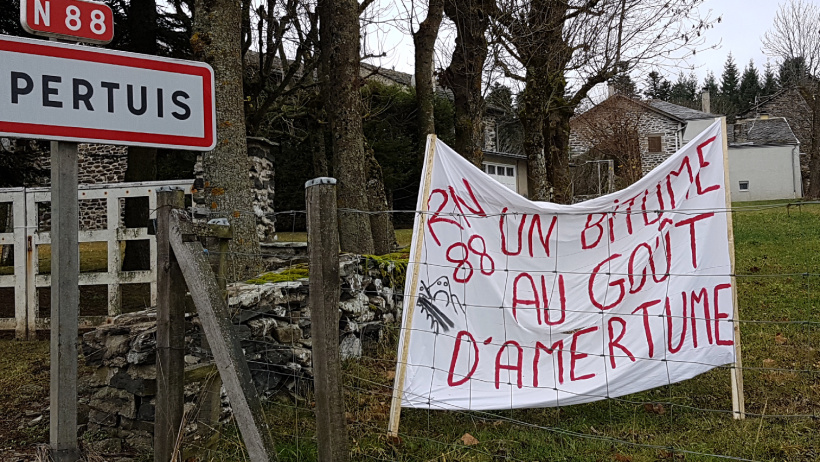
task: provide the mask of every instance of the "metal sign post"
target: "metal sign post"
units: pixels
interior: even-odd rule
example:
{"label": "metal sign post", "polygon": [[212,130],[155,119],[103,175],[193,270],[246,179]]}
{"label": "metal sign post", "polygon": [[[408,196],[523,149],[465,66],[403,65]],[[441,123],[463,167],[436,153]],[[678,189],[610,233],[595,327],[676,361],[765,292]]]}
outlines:
{"label": "metal sign post", "polygon": [[79,301],[79,259],[78,236],[79,231],[78,188],[78,143],[58,142],[54,141],[51,145],[51,206],[52,214],[51,231],[52,235],[51,252],[51,313],[50,346],[51,353],[50,372],[50,443],[54,462],[74,462],[79,459],[77,440],[77,352]]}
{"label": "metal sign post", "polygon": [[[216,140],[213,71],[207,64],[21,38],[0,36],[0,61],[4,64],[0,77],[0,135],[7,136],[51,139],[52,237],[50,350],[50,438],[51,460],[58,462],[74,462],[80,459],[77,441],[77,352],[79,305],[79,259],[78,142],[90,142],[209,151]],[[100,3],[83,0],[21,0],[20,23],[29,33],[76,42],[108,43],[113,37],[113,15],[110,8]]]}

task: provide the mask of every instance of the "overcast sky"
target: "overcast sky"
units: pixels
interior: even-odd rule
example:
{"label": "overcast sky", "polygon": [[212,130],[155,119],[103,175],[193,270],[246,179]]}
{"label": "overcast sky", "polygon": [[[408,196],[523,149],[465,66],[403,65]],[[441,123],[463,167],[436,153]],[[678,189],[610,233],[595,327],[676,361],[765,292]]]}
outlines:
{"label": "overcast sky", "polygon": [[[701,83],[709,70],[714,72],[719,81],[727,55],[731,51],[740,72],[752,58],[761,75],[768,58],[763,52],[761,39],[766,31],[771,27],[773,17],[781,4],[785,4],[788,0],[706,0],[701,7],[701,16],[709,16],[714,19],[720,17],[721,21],[705,32],[705,46],[714,45],[715,49],[704,50],[680,65],[687,74],[692,66]],[[381,31],[372,35],[366,42],[388,44],[383,51],[387,54],[384,58],[371,60],[375,64],[409,73],[413,73],[413,49],[411,36],[395,28],[383,27]],[[674,81],[679,71],[674,69],[666,69],[667,79]],[[643,76],[633,75],[634,80],[641,86],[645,83]],[[397,0],[393,8],[402,8],[401,5],[410,3]],[[451,47],[453,36],[445,39],[445,45],[449,42]],[[438,66],[445,67],[448,63],[439,63]],[[383,0],[382,5],[388,4],[390,0]],[[819,4],[820,0],[810,0]]]}
{"label": "overcast sky", "polygon": [[[768,58],[762,50],[762,38],[766,31],[770,29],[773,19],[781,4],[785,4],[788,0],[706,0],[702,7],[702,13],[711,12],[713,18],[721,17],[721,21],[705,33],[706,44],[719,44],[717,49],[705,51],[695,56],[691,64],[696,66],[695,71],[702,81],[708,70],[712,70],[719,79],[728,53],[731,52],[740,70],[746,67],[750,59],[754,60],[755,66],[762,72]],[[773,58],[772,65],[776,64]]]}

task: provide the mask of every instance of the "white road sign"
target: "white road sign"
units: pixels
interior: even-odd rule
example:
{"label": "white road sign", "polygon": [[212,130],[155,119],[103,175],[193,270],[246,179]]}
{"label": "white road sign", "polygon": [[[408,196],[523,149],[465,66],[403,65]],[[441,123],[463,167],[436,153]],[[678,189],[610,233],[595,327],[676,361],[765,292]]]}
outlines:
{"label": "white road sign", "polygon": [[102,143],[197,150],[211,150],[216,143],[213,71],[206,63],[179,60],[5,36],[0,36],[0,136],[39,138],[65,141]]}

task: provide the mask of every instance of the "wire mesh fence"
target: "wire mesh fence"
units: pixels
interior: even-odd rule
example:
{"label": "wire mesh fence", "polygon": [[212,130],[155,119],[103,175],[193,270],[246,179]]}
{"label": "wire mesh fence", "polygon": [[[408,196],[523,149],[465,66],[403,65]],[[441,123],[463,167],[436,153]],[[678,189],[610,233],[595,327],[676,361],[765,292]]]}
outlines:
{"label": "wire mesh fence", "polygon": [[[587,397],[601,400],[586,404],[545,408],[480,411],[448,405],[451,410],[436,410],[434,401],[428,409],[404,409],[397,438],[387,435],[401,329],[400,310],[408,266],[415,264],[405,248],[386,256],[354,256],[343,266],[340,329],[342,337],[344,393],[350,457],[354,460],[703,460],[804,461],[820,459],[820,315],[817,308],[820,303],[820,203],[757,203],[707,212],[733,214],[736,245],[736,273],[741,337],[746,420],[734,420],[729,375],[731,365],[717,367],[692,379],[620,397],[609,397],[607,392]],[[311,386],[310,321],[304,278],[308,275],[305,260],[295,256],[272,274],[258,278],[257,283],[279,285],[279,304],[242,305],[237,287],[228,290],[243,346],[258,389],[266,396],[265,410],[280,460],[308,461],[317,459],[314,393]],[[220,436],[215,445],[201,446],[214,460],[244,458],[241,441],[233,426],[219,427]],[[714,313],[694,311],[679,316],[666,313],[665,322],[700,330],[701,342],[711,341],[702,327],[716,321]],[[616,349],[601,360],[629,361],[627,352]],[[498,309],[503,307],[470,303],[468,310]],[[658,355],[637,359],[649,361],[680,361]],[[413,329],[430,330],[430,319],[415,323]],[[672,338],[669,330],[669,346],[692,339]],[[564,354],[588,354],[567,347]],[[420,214],[416,211],[389,211],[393,214]],[[287,237],[302,239],[295,229]],[[503,341],[497,339],[492,345],[503,349]],[[341,211],[365,216],[371,212]],[[466,215],[472,219],[499,219]],[[641,276],[624,272],[620,277]],[[693,274],[671,275],[696,278]]]}

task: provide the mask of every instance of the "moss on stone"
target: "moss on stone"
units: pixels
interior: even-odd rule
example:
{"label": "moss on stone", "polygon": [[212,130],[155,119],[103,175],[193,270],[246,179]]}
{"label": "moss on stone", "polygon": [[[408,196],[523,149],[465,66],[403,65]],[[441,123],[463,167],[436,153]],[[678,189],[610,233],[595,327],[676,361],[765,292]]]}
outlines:
{"label": "moss on stone", "polygon": [[367,270],[373,269],[378,270],[385,285],[393,287],[395,289],[402,290],[405,283],[407,267],[409,260],[409,253],[396,252],[379,256],[373,255],[364,255]]}
{"label": "moss on stone", "polygon": [[246,281],[246,283],[259,285],[269,283],[288,282],[309,277],[309,271],[307,265],[299,265],[277,272],[270,272],[262,274],[252,279]]}

